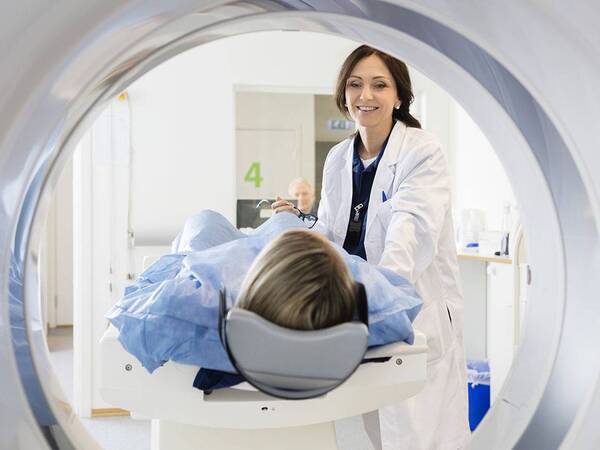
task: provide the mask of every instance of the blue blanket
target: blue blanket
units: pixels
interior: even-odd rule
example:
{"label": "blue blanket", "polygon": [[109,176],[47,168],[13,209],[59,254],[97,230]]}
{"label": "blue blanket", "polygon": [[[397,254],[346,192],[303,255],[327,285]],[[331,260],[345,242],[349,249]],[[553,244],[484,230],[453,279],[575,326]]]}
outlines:
{"label": "blue blanket", "polygon": [[[226,287],[228,307],[234,303],[246,273],[255,258],[265,245],[286,230],[307,228],[294,214],[284,213],[275,215],[249,235],[240,232],[221,215],[213,211],[206,210],[190,218],[173,244],[173,253],[163,256],[140,275],[134,284],[126,288],[124,296],[105,316],[119,331],[119,340],[125,349],[136,357],[150,373],[169,360],[216,370],[235,372],[220,341],[218,333],[219,290]],[[365,285],[369,309],[369,346],[375,346],[400,341],[413,342],[412,322],[423,304],[413,286],[403,278],[393,272],[370,264],[358,257],[347,254],[342,248],[332,243],[344,258],[354,278]]]}

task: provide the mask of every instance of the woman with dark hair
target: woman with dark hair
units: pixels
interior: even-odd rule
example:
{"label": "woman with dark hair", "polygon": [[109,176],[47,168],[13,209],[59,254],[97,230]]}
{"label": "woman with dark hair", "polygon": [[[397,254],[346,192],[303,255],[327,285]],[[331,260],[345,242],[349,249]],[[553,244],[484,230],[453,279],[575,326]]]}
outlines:
{"label": "woman with dark hair", "polygon": [[[380,436],[383,449],[456,449],[464,447],[468,438],[466,369],[462,331],[462,301],[452,219],[450,182],[444,153],[436,138],[421,129],[419,121],[410,114],[409,107],[414,98],[408,69],[404,63],[376,49],[363,45],[349,55],[341,68],[336,89],[336,102],[339,109],[356,123],[357,132],[331,149],[324,165],[321,199],[315,228],[353,254],[398,273],[414,284],[425,304],[414,323],[415,327],[427,335],[429,345],[427,384],[418,395],[400,404],[381,409],[378,416],[365,416],[365,424],[372,439],[378,441]],[[272,205],[277,212],[294,210],[288,202],[281,199]],[[379,430],[372,425],[379,423]]]}

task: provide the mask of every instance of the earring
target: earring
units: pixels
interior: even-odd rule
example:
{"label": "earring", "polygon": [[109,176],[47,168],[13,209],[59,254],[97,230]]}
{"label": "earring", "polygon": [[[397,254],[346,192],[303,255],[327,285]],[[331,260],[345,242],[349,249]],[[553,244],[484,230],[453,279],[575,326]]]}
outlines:
{"label": "earring", "polygon": [[400,107],[400,105],[398,105],[394,107],[397,111]]}

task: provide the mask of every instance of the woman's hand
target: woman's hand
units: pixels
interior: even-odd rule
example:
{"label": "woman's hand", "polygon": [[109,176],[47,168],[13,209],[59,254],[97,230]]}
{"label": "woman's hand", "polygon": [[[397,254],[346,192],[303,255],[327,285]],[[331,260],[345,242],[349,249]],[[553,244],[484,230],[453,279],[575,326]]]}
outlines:
{"label": "woman's hand", "polygon": [[285,200],[279,196],[277,196],[276,201],[271,204],[271,208],[276,211],[275,212],[275,213],[286,212],[290,212],[298,216],[299,216],[299,212],[300,211],[295,208],[294,208],[293,204]]}

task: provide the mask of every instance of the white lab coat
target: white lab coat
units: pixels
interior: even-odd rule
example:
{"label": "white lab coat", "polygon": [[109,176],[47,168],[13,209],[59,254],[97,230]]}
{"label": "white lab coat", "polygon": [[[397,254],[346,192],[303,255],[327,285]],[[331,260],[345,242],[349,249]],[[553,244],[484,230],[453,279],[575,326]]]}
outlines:
{"label": "white lab coat", "polygon": [[[398,121],[394,126],[375,176],[370,196],[366,223],[365,248],[368,261],[390,269],[403,276],[415,285],[424,302],[423,307],[413,325],[426,334],[429,346],[427,383],[422,392],[400,404],[382,408],[379,413],[382,449],[453,449],[464,447],[469,435],[466,371],[462,330],[463,306],[452,220],[450,183],[445,156],[440,145],[431,135],[420,129],[409,127]],[[325,162],[321,197],[316,228],[341,246],[345,239],[350,213],[353,186],[352,169],[354,140],[350,138],[332,148]]]}

